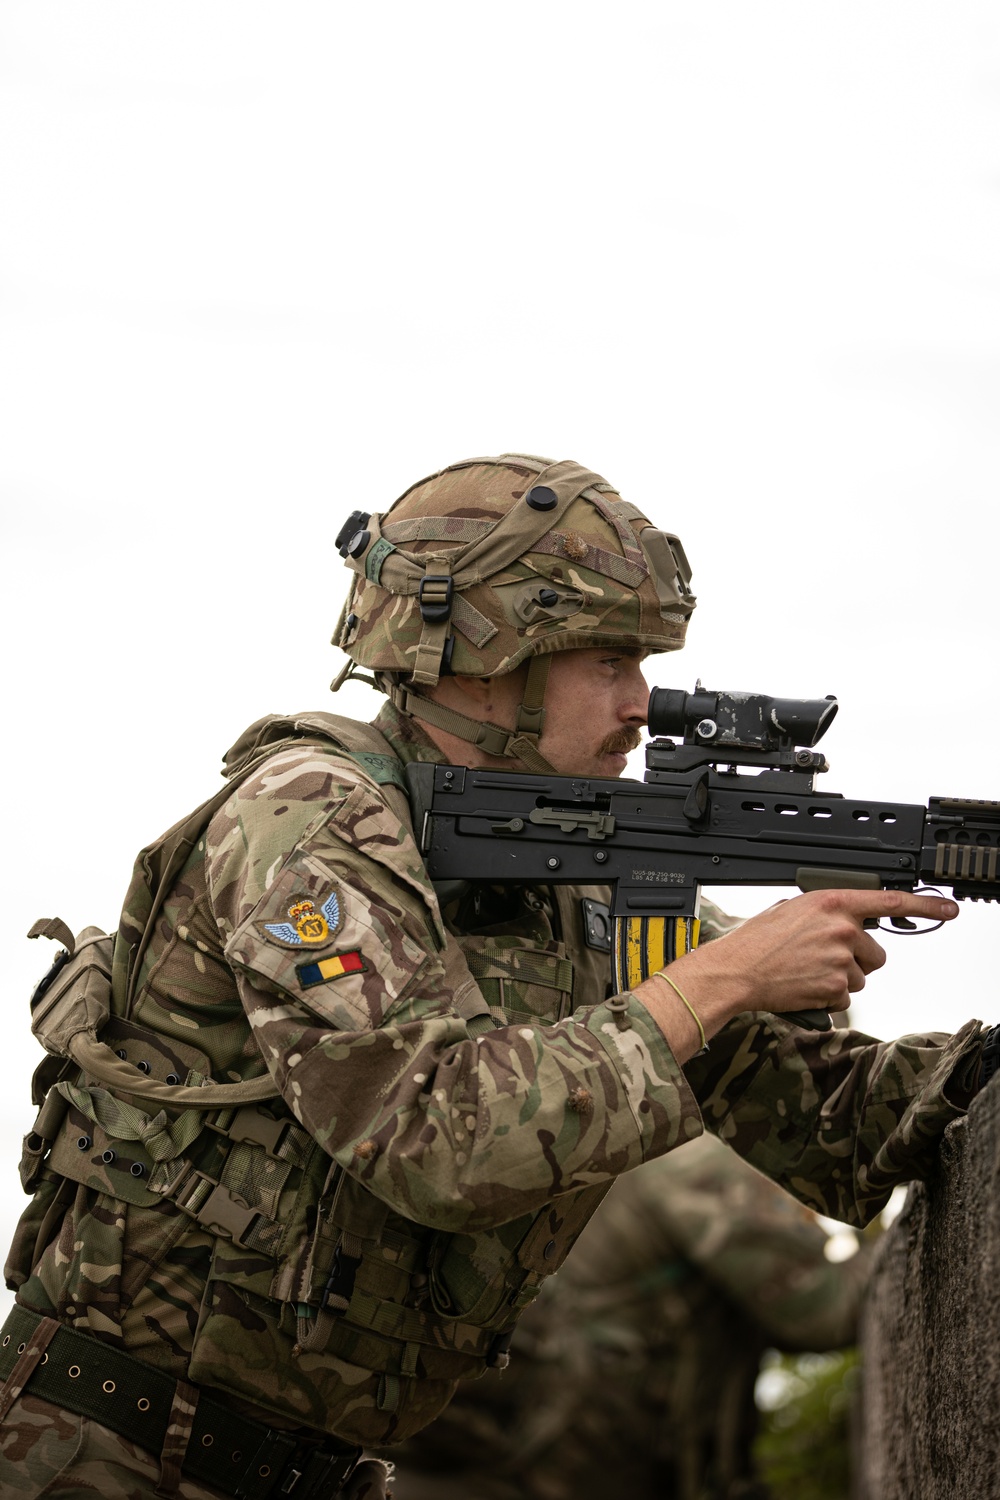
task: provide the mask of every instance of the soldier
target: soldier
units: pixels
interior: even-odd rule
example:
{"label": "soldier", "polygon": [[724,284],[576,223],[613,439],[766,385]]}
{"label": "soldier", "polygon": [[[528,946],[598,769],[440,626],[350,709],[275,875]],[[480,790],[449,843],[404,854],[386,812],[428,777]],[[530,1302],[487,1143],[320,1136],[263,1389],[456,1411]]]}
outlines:
{"label": "soldier", "polygon": [[792,899],[609,1002],[607,955],[586,946],[581,900],[607,898],[602,889],[476,887],[442,912],[413,838],[400,767],[413,759],[618,776],[645,720],[644,654],[680,648],[694,601],[681,545],[579,464],[510,456],[458,464],[414,486],[384,515],[353,514],[337,542],[354,577],[335,640],[390,698],[373,727],[318,713],[258,721],[226,756],[227,786],[140,854],[114,940],[42,922],[67,948],[33,1000],[33,1028],[50,1051],[33,1084],[39,1114],[25,1144],[21,1180],[31,1194],[5,1268],[18,1301],[0,1337],[3,1493],[137,1495],[318,1497],[381,1487],[384,1474],[357,1459],[362,1447],[402,1442],[442,1411],[459,1380],[505,1364],[515,1321],[566,1255],[615,1176],[710,1129],[821,1211],[860,1224],[879,1210],[896,1184],[928,1169],[941,1133],[977,1090],[983,1042],[979,1026],[884,1045],[849,1032],[805,1032],[780,1019],[782,1011],[843,1008],[885,956],[861,924],[878,914],[955,916],[953,902],[901,893],[821,892]]}
{"label": "soldier", "polygon": [[852,1259],[834,1265],[825,1256],[826,1235],[810,1213],[709,1134],[622,1176],[588,1225],[559,1276],[549,1280],[514,1332],[511,1368],[462,1385],[443,1414],[401,1449],[392,1486],[395,1500],[597,1500],[620,1493],[636,1500],[767,1500],[751,1454],[757,1423],[754,1391],[762,1353],[768,1345],[794,1351],[838,1349],[853,1341],[870,1259],[865,1241]]}

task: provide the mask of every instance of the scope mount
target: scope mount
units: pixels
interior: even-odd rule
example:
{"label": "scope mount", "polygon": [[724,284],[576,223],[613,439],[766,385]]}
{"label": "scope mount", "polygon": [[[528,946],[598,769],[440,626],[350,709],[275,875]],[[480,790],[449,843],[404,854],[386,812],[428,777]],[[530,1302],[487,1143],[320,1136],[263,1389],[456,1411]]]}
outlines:
{"label": "scope mount", "polygon": [[689,745],[661,737],[648,741],[645,752],[648,780],[655,780],[658,772],[690,771],[705,765],[720,770],[741,767],[780,770],[785,774],[790,771],[806,775],[813,775],[829,770],[829,763],[822,753],[787,744],[771,750],[754,750],[728,745]]}

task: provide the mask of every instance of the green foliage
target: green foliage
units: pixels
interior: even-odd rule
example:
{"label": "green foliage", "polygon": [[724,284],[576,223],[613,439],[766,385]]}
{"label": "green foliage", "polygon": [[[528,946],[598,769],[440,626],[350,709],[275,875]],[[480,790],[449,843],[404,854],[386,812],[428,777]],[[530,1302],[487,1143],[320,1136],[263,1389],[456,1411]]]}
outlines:
{"label": "green foliage", "polygon": [[776,1500],[847,1500],[850,1492],[849,1463],[849,1433],[851,1409],[860,1376],[857,1352],[853,1349],[835,1354],[767,1355],[758,1388],[758,1404],[761,1408],[761,1425],[754,1452],[761,1474]]}

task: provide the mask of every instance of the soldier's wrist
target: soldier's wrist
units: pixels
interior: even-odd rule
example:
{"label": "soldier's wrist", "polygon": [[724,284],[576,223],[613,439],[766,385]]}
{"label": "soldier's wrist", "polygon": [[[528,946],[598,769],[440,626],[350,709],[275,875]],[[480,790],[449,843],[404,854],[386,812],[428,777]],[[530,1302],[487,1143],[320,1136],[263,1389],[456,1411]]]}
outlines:
{"label": "soldier's wrist", "polygon": [[741,969],[732,966],[724,951],[725,943],[713,943],[709,949],[698,948],[677,959],[657,976],[668,978],[681,988],[687,1000],[695,1008],[708,1040],[738,1015],[760,1007],[755,990]]}
{"label": "soldier's wrist", "polygon": [[694,1022],[698,1032],[700,1045],[699,1050],[692,1056],[701,1056],[708,1052],[708,1044],[704,1025],[697,1011],[671,975],[665,969],[658,971],[658,977],[668,985],[685,1008]]}

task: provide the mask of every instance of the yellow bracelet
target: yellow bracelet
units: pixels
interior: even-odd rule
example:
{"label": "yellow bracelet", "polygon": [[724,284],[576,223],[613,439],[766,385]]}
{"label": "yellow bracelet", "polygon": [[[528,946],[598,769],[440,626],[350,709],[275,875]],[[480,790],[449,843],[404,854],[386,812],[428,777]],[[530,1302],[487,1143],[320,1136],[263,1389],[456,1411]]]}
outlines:
{"label": "yellow bracelet", "polygon": [[699,1032],[701,1044],[701,1050],[696,1056],[708,1051],[708,1044],[702,1022],[695,1010],[676,984],[663,969],[658,973],[671,986],[694,1020]]}

